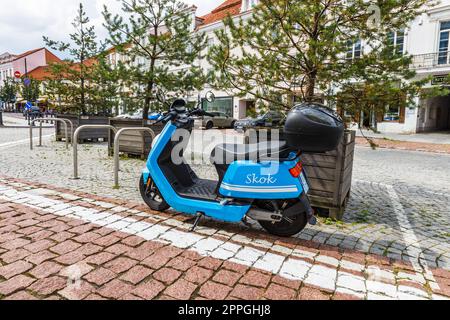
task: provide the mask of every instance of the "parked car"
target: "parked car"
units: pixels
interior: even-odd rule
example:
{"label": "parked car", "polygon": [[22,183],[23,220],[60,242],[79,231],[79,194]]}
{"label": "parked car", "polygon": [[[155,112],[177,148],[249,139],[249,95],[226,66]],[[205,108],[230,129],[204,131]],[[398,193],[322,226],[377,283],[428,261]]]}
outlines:
{"label": "parked car", "polygon": [[244,132],[248,129],[258,127],[276,127],[284,124],[286,117],[283,113],[276,111],[270,111],[265,114],[256,118],[249,118],[237,121],[234,126],[234,129],[239,132]]}
{"label": "parked car", "polygon": [[43,113],[39,107],[34,105],[29,109],[25,109],[23,112],[23,116],[24,116],[26,120],[29,116],[30,120],[32,120],[43,117]]}
{"label": "parked car", "polygon": [[196,119],[196,122],[197,126],[202,127],[207,129],[205,130],[209,130],[213,128],[234,128],[234,126],[237,120],[232,117],[227,115],[227,114],[220,112],[210,112],[208,113],[212,115],[210,116],[204,116]]}
{"label": "parked car", "polygon": [[[135,120],[139,120],[143,119],[143,111],[141,110],[138,111],[132,114],[126,114],[118,116],[117,118]],[[162,114],[160,113],[152,113],[148,115],[148,120],[151,120],[156,121],[162,118]]]}

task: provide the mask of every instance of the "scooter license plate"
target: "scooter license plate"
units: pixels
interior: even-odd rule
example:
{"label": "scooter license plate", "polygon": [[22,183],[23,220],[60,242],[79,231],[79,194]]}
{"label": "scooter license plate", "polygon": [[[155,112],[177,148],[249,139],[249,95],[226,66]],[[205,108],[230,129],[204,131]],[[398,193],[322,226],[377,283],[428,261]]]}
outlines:
{"label": "scooter license plate", "polygon": [[305,193],[308,193],[310,189],[310,188],[307,181],[305,176],[304,173],[301,173],[300,178],[301,183]]}

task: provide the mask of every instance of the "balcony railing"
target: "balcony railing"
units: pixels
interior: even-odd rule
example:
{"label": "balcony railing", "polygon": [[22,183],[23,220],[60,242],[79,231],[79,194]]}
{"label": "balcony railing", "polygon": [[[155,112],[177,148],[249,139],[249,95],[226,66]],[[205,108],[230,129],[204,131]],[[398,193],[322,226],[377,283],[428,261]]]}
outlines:
{"label": "balcony railing", "polygon": [[432,53],[417,55],[413,56],[412,65],[413,69],[424,69],[444,67],[450,67],[450,51],[443,51],[441,52]]}

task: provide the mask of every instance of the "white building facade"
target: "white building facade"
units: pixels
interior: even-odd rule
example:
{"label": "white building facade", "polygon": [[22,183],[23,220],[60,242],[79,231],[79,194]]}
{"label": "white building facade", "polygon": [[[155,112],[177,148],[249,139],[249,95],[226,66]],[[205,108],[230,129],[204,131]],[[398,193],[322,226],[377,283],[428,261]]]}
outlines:
{"label": "white building facade", "polygon": [[[398,51],[413,56],[413,63],[411,67],[417,72],[415,80],[432,77],[431,81],[425,86],[424,90],[433,86],[447,85],[444,80],[450,75],[450,0],[441,0],[439,4],[416,18],[404,32],[392,33],[392,40]],[[410,134],[411,133],[450,130],[450,95],[448,96],[425,99],[416,98],[416,104],[403,109],[387,109],[385,115],[377,122],[378,131]],[[252,6],[256,5],[259,0],[228,0],[205,17],[205,23],[197,28],[197,32],[206,32],[209,45],[213,45],[215,40],[214,32],[223,27],[222,19],[229,13],[238,18],[244,18],[251,13]],[[215,107],[239,119],[244,118],[255,111],[255,101],[250,97],[241,98],[227,92],[213,90],[218,98]],[[361,44],[357,42],[350,53],[354,57],[364,54],[364,39]],[[207,61],[200,61],[201,66],[207,71],[210,67]],[[208,18],[212,16],[214,21],[208,24]],[[203,94],[211,88],[205,88],[202,93]],[[369,120],[372,115],[365,115]],[[238,7],[240,12],[235,12]]]}
{"label": "white building facade", "polygon": [[[421,79],[432,76],[432,80],[425,86],[424,90],[433,86],[447,85],[444,80],[450,73],[450,0],[442,0],[439,4],[415,19],[405,31],[392,33],[392,40],[398,52],[414,56],[412,67],[417,73],[416,79]],[[387,109],[385,116],[378,115],[377,127],[379,131],[410,134],[411,133],[450,130],[450,94],[449,96],[424,99],[417,97],[415,105],[401,108]],[[202,17],[196,17],[196,7],[191,7],[192,19],[192,32],[204,32],[209,42],[204,53],[217,42],[215,32],[224,27],[222,20],[228,15],[232,15],[236,19],[245,19],[249,17],[253,6],[257,4],[259,0],[226,0],[210,13]],[[212,111],[219,111],[239,119],[254,115],[256,111],[256,102],[252,96],[238,97],[237,92],[219,91],[206,86],[201,92],[192,93],[189,100],[196,100],[198,95],[205,96],[206,92],[212,90],[216,96],[216,101],[211,104],[205,103],[204,107]],[[348,58],[362,58],[364,54],[364,39],[362,41],[354,44],[352,50],[348,52]],[[206,73],[211,67],[205,58],[197,62]],[[374,119],[375,115],[362,115],[361,123],[367,125]],[[110,59],[112,63],[125,57],[118,57],[112,50]]]}
{"label": "white building facade", "polygon": [[4,54],[0,54],[0,88],[4,86],[4,81],[8,79],[13,77],[14,73],[13,64],[13,62],[17,56],[9,53],[2,53]]}
{"label": "white building facade", "polygon": [[[407,52],[414,57],[412,67],[417,71],[417,79],[422,79],[428,77],[432,77],[432,79],[427,85],[424,90],[433,86],[447,86],[445,79],[450,75],[450,0],[442,0],[437,6],[429,10],[424,14],[416,18],[411,25],[405,38],[406,48]],[[418,108],[407,110],[405,122],[404,126],[399,128],[393,128],[397,131],[408,133],[450,130],[450,96],[446,96],[418,100]]]}

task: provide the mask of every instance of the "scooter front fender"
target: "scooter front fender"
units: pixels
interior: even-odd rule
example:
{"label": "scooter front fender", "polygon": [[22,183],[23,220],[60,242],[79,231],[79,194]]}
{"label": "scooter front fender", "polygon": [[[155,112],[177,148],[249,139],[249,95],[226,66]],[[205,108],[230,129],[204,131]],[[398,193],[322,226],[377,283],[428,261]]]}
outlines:
{"label": "scooter front fender", "polygon": [[223,205],[219,202],[185,198],[177,194],[164,175],[158,164],[158,160],[164,149],[177,129],[177,127],[170,123],[168,123],[153,147],[148,159],[146,167],[143,171],[144,180],[151,176],[164,199],[174,210],[189,214],[194,215],[200,212],[211,218],[228,222],[241,222],[250,209],[251,205]]}

